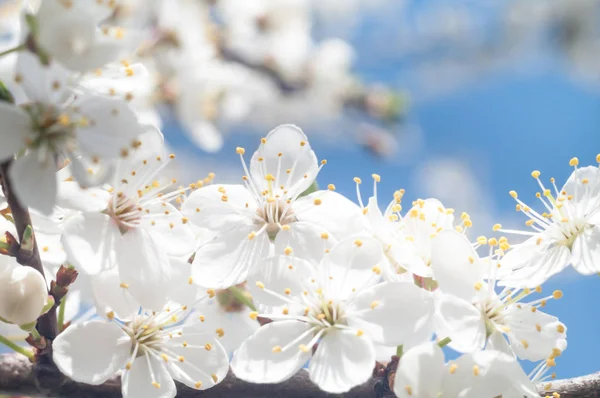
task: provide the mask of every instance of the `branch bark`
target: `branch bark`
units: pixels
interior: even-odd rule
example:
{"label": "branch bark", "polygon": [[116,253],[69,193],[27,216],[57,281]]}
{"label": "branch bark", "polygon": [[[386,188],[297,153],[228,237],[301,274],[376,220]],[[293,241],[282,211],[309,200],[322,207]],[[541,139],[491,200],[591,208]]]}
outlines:
{"label": "branch bark", "polygon": [[[27,227],[32,224],[30,214],[27,208],[21,205],[16,197],[12,188],[12,183],[8,175],[8,171],[13,161],[8,161],[0,164],[0,173],[3,192],[13,217],[18,236],[19,242],[22,242],[24,233]],[[59,303],[55,303],[55,306],[48,312],[38,319],[37,328],[38,332],[50,342],[58,335],[58,329],[56,313],[56,308]],[[36,239],[34,238],[34,243],[33,250],[29,252],[25,252],[20,249],[16,254],[16,258],[17,262],[24,266],[28,266],[37,270],[45,278],[44,270],[42,264]],[[51,363],[51,357],[50,352],[45,352],[40,354],[40,363]]]}
{"label": "branch bark", "polygon": [[[90,398],[116,398],[121,397],[119,377],[117,377],[99,386],[92,386],[67,380],[62,377],[55,368],[44,365],[34,365],[26,358],[17,354],[0,355],[0,393],[54,397],[75,398],[85,397]],[[253,384],[242,381],[230,373],[224,381],[212,389],[201,391],[193,390],[179,384],[177,398],[201,397],[206,398],[233,398],[237,397],[252,398],[261,398],[267,396],[273,396],[291,398],[309,397],[314,398],[331,398],[335,397],[354,398],[380,398],[384,396],[376,391],[381,379],[372,378],[366,383],[342,395],[334,395],[325,393],[319,390],[310,380],[307,372],[301,371],[288,381],[276,384]],[[553,381],[551,389],[545,390],[543,385],[538,386],[541,396],[552,396],[553,391],[559,393],[561,398],[600,398],[600,372],[590,375],[572,379]]]}

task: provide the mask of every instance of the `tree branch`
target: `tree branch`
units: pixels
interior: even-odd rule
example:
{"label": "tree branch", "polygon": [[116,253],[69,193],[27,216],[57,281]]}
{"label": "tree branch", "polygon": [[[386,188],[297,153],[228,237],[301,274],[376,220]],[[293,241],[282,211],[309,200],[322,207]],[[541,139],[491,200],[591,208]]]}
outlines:
{"label": "tree branch", "polygon": [[[84,397],[91,398],[113,398],[121,397],[119,377],[117,377],[99,386],[92,386],[71,381],[65,381],[58,371],[46,365],[34,365],[26,358],[17,354],[0,355],[0,393],[55,397],[74,398]],[[237,397],[252,398],[261,398],[267,396],[273,396],[291,398],[309,397],[314,398],[331,398],[335,397],[354,398],[379,398],[384,396],[376,392],[380,379],[375,378],[343,395],[334,395],[325,393],[319,390],[310,380],[307,372],[301,371],[288,381],[276,384],[251,384],[240,380],[230,373],[224,381],[212,389],[201,391],[192,390],[178,383],[178,398],[202,397],[207,398],[233,398]],[[600,398],[600,371],[599,373],[572,379],[553,381],[551,390],[545,390],[543,384],[538,386],[541,396],[552,396],[553,391],[559,393],[561,398]]]}
{"label": "tree branch", "polygon": [[[4,195],[10,208],[17,232],[18,236],[19,242],[23,242],[23,236],[27,227],[32,225],[31,218],[28,209],[20,204],[14,193],[10,179],[8,176],[8,171],[13,161],[9,161],[0,164],[0,173]],[[44,315],[38,319],[37,328],[38,332],[49,341],[53,340],[57,336],[58,332],[56,313],[56,306],[60,303],[55,303],[54,307]],[[17,262],[24,266],[28,266],[37,270],[45,278],[44,270],[42,264],[38,248],[37,241],[34,236],[34,241],[33,250],[29,251],[19,250],[16,254],[16,258]],[[51,363],[51,356],[49,352],[40,354],[40,363]]]}

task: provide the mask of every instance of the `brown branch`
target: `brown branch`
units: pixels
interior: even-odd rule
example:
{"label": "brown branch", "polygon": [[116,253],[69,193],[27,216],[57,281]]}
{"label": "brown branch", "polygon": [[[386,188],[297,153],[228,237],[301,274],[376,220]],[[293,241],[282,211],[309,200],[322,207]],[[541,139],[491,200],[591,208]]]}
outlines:
{"label": "brown branch", "polygon": [[[9,161],[0,164],[0,173],[4,195],[10,208],[17,232],[18,236],[19,242],[23,242],[23,236],[27,227],[32,225],[31,218],[28,209],[20,204],[14,193],[10,179],[8,175],[8,171],[13,161]],[[60,303],[56,303],[54,307],[44,315],[38,319],[37,328],[38,332],[50,342],[57,336],[58,330],[56,312],[56,306]],[[16,259],[21,265],[31,267],[37,270],[45,278],[44,272],[36,240],[34,239],[33,251],[27,251],[19,250],[16,254]],[[51,347],[49,344],[49,350],[40,354],[39,361],[42,363],[51,363]]]}
{"label": "brown branch", "polygon": [[[54,369],[45,365],[34,365],[26,358],[18,354],[0,355],[0,393],[55,397],[74,398],[113,398],[121,397],[120,384],[118,377],[98,386],[93,386],[66,380]],[[310,380],[307,372],[301,371],[288,381],[277,384],[251,384],[240,380],[230,373],[224,381],[212,389],[199,392],[179,384],[177,398],[201,397],[208,398],[233,398],[237,397],[252,398],[260,398],[268,396],[292,398],[308,397],[315,398],[331,398],[335,397],[356,398],[379,398],[384,396],[377,392],[381,379],[375,378],[343,395],[334,395],[325,393],[319,390]],[[572,379],[553,381],[551,390],[545,390],[542,384],[538,386],[541,396],[552,396],[553,391],[559,393],[561,398],[600,398],[600,372],[595,374]]]}

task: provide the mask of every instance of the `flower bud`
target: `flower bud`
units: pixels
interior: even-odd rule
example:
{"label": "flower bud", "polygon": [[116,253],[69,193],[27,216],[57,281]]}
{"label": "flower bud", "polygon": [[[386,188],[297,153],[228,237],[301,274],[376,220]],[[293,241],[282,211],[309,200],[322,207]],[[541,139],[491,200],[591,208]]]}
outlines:
{"label": "flower bud", "polygon": [[38,271],[30,267],[22,266],[18,265],[12,258],[3,258],[2,262],[10,261],[10,264],[0,265],[0,317],[12,323],[19,325],[29,324],[36,321],[42,312],[48,297],[47,288],[43,277]]}

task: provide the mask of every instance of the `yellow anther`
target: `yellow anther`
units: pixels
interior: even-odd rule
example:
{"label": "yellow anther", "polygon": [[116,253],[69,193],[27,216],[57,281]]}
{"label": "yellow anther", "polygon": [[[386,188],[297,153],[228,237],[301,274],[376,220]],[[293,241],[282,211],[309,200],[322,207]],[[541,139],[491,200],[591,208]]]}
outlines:
{"label": "yellow anther", "polygon": [[196,389],[200,389],[201,388],[203,383],[200,381],[199,381],[195,383],[194,386]]}
{"label": "yellow anther", "polygon": [[360,330],[357,330],[356,334],[359,338],[360,337],[365,333],[363,331],[359,329]]}
{"label": "yellow anther", "polygon": [[272,348],[272,352],[274,353],[278,353],[282,352],[282,347],[278,345]]}
{"label": "yellow anther", "polygon": [[487,244],[487,238],[484,236],[479,236],[477,239],[477,243],[481,245],[483,245]]}
{"label": "yellow anther", "polygon": [[212,375],[211,373],[211,377],[214,383],[217,383],[218,381],[218,377],[217,375],[213,373]]}
{"label": "yellow anther", "polygon": [[212,349],[212,345],[208,343],[206,344],[205,344],[204,348],[206,349],[204,350],[210,351]]}
{"label": "yellow anther", "polygon": [[354,179],[353,179],[355,183],[360,184],[362,183],[362,180],[358,177],[354,177]]}
{"label": "yellow anther", "polygon": [[480,291],[482,289],[483,285],[481,282],[476,282],[474,286],[475,290]]}
{"label": "yellow anther", "polygon": [[126,370],[130,370],[132,366],[132,363],[131,362],[127,362],[125,366]]}
{"label": "yellow anther", "polygon": [[516,191],[512,190],[509,193],[511,197],[515,198],[514,199],[518,198],[518,195]]}
{"label": "yellow anther", "polygon": [[502,227],[502,225],[500,224],[495,224],[492,229],[494,230],[492,231],[499,231]]}
{"label": "yellow anther", "polygon": [[323,165],[327,164],[327,160],[325,159],[324,159],[320,161],[321,165]]}
{"label": "yellow anther", "polygon": [[521,343],[526,350],[529,346],[529,344],[527,340],[523,339],[522,341],[521,339]]}
{"label": "yellow anther", "polygon": [[553,298],[555,299],[559,299],[563,297],[563,292],[560,290],[555,290],[553,293]]}
{"label": "yellow anther", "polygon": [[188,279],[188,284],[191,284],[189,285],[193,284],[193,278],[190,276]]}
{"label": "yellow anther", "polygon": [[236,149],[236,153],[240,155],[244,155],[245,153],[245,148],[241,147],[237,147]]}
{"label": "yellow anther", "polygon": [[498,240],[495,238],[490,238],[488,241],[488,245],[494,247],[492,246],[497,246],[498,244]]}
{"label": "yellow anther", "polygon": [[113,320],[115,318],[115,314],[114,311],[111,311],[107,313],[106,316],[109,320]]}
{"label": "yellow anther", "polygon": [[564,325],[560,324],[558,326],[557,324],[556,331],[559,333],[563,333],[565,332],[565,328]]}
{"label": "yellow anther", "polygon": [[248,234],[248,239],[251,240],[255,238],[256,237],[256,233],[254,232],[252,232]]}
{"label": "yellow anther", "polygon": [[599,153],[596,157],[596,162],[600,163],[600,155]]}
{"label": "yellow anther", "polygon": [[293,253],[293,249],[289,246],[284,249],[284,254],[287,255],[291,255]]}
{"label": "yellow anther", "polygon": [[284,292],[286,295],[290,295],[291,294],[291,290],[290,288],[286,288],[284,291]]}
{"label": "yellow anther", "polygon": [[169,361],[169,359],[167,355],[165,354],[161,354],[161,358],[162,358],[164,362],[168,363]]}
{"label": "yellow anther", "polygon": [[411,386],[405,386],[405,390],[407,394],[407,395],[412,396],[412,390]]}
{"label": "yellow anther", "polygon": [[306,142],[305,141],[301,141],[300,143],[300,147],[301,145],[302,147],[306,145]]}
{"label": "yellow anther", "polygon": [[558,348],[553,348],[552,351],[552,357],[554,357],[554,358],[559,356],[562,355],[562,350],[561,350]]}
{"label": "yellow anther", "polygon": [[267,141],[266,138],[262,137],[264,138],[261,138],[261,144],[266,144]]}
{"label": "yellow anther", "polygon": [[326,315],[323,313],[321,313],[317,315],[317,319],[322,320],[326,319]]}
{"label": "yellow anther", "polygon": [[334,184],[328,184],[327,188],[329,189],[327,190],[334,191],[335,191],[336,188]]}
{"label": "yellow anther", "polygon": [[308,353],[309,352],[309,348],[306,345],[302,344],[303,345],[299,345],[300,352],[301,351],[305,353]]}
{"label": "yellow anther", "polygon": [[551,367],[556,366],[556,362],[555,362],[554,358],[548,358],[546,361],[546,365],[547,367]]}
{"label": "yellow anther", "polygon": [[372,308],[370,309],[375,309],[379,304],[379,302],[377,301],[373,301],[370,306]]}
{"label": "yellow anther", "polygon": [[210,298],[214,298],[216,294],[216,293],[214,289],[209,289],[208,288],[207,293],[209,297]]}
{"label": "yellow anther", "polygon": [[363,208],[362,211],[363,215],[364,215],[368,214],[369,210],[369,208],[367,207]]}
{"label": "yellow anther", "polygon": [[358,246],[356,247],[361,247],[363,244],[362,240],[358,239],[357,239],[354,241],[354,245]]}
{"label": "yellow anther", "polygon": [[380,275],[381,273],[381,268],[379,266],[375,266],[372,268],[372,272],[376,273],[374,274]]}
{"label": "yellow anther", "polygon": [[314,200],[314,205],[316,205],[317,206],[322,204],[322,200],[318,198]]}
{"label": "yellow anther", "polygon": [[575,167],[579,165],[579,161],[577,157],[573,157],[569,162],[569,165],[573,167]]}
{"label": "yellow anther", "polygon": [[323,232],[322,234],[321,232],[321,238],[326,240],[329,239],[329,236],[327,232]]}
{"label": "yellow anther", "polygon": [[258,316],[258,313],[254,311],[249,314],[250,319],[255,320],[257,320]]}
{"label": "yellow anther", "polygon": [[449,366],[449,372],[450,374],[454,374],[458,368],[458,365],[454,363]]}
{"label": "yellow anther", "polygon": [[58,123],[63,126],[67,126],[70,124],[71,120],[69,115],[65,114],[61,114],[58,118]]}
{"label": "yellow anther", "polygon": [[[463,221],[464,226],[467,227],[472,227],[473,224],[472,221],[473,220],[467,219]],[[421,216],[423,216],[423,218],[420,217],[420,219],[424,220],[424,214],[422,212]]]}
{"label": "yellow anther", "polygon": [[535,289],[535,290],[537,293],[541,293],[542,292],[542,288],[541,286],[537,286]]}
{"label": "yellow anther", "polygon": [[265,287],[263,283],[259,281],[257,281],[256,284],[257,287],[261,289],[264,289]]}
{"label": "yellow anther", "polygon": [[536,179],[540,177],[539,176],[542,174],[538,171],[536,170],[532,172],[531,175],[532,177]]}
{"label": "yellow anther", "polygon": [[545,189],[543,193],[544,195],[544,196],[548,197],[551,196],[551,192],[550,189]]}
{"label": "yellow anther", "polygon": [[474,365],[472,369],[473,373],[474,376],[478,376],[480,372],[480,370],[478,366],[476,365]]}
{"label": "yellow anther", "polygon": [[[536,323],[536,327],[535,325],[537,331],[540,332],[541,332],[542,328],[541,325],[537,324]],[[534,306],[533,308],[535,308]]]}
{"label": "yellow anther", "polygon": [[372,174],[372,178],[376,181],[374,182],[380,182],[381,180],[381,179],[380,175],[376,174]]}
{"label": "yellow anther", "polygon": [[275,181],[275,177],[271,174],[268,174],[265,176],[265,180],[270,181]]}
{"label": "yellow anther", "polygon": [[529,220],[528,220],[525,222],[526,226],[531,226],[536,222],[532,219],[531,219]]}
{"label": "yellow anther", "polygon": [[156,388],[159,389],[161,388],[160,384],[156,382],[152,382],[151,385]]}

